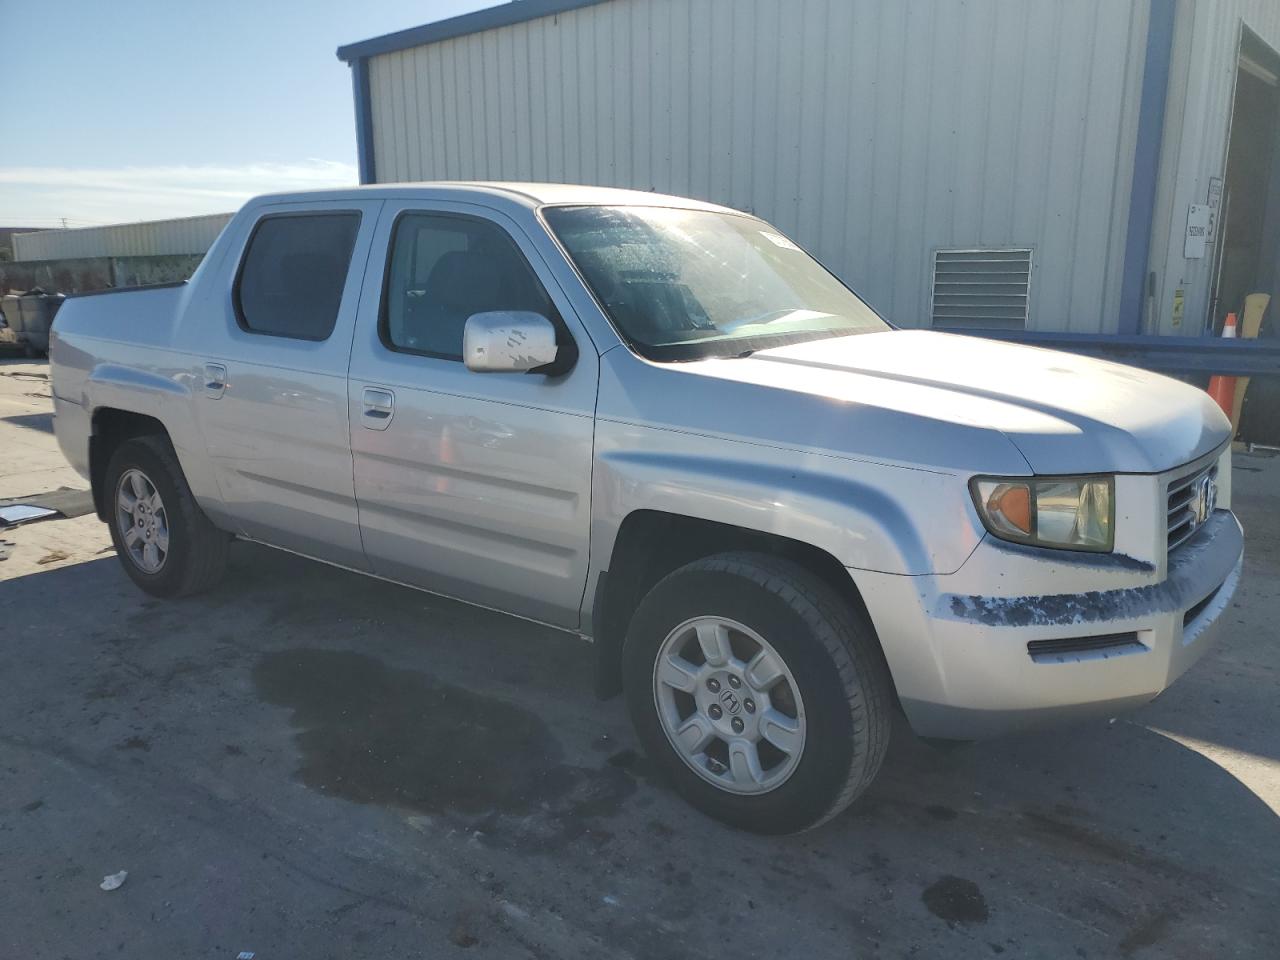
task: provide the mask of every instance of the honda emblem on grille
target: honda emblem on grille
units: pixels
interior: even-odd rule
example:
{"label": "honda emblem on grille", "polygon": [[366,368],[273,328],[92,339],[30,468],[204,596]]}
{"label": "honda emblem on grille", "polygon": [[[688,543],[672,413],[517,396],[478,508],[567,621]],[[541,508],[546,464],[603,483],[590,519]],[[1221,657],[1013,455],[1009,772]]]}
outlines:
{"label": "honda emblem on grille", "polygon": [[1206,475],[1196,482],[1195,495],[1192,502],[1192,506],[1195,522],[1197,526],[1206,522],[1212,514],[1216,506],[1217,486],[1213,478]]}

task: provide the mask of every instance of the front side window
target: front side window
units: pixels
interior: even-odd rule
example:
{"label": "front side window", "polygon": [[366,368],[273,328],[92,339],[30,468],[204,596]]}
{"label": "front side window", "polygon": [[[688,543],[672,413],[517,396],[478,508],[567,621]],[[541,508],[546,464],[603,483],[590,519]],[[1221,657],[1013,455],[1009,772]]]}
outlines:
{"label": "front side window", "polygon": [[875,312],[804,251],[765,222],[746,215],[672,208],[584,206],[546,208],[544,217],[620,334],[642,355],[658,362],[744,356],[754,351],[811,340],[890,329]]}
{"label": "front side window", "polygon": [[316,341],[327,339],[335,326],[360,220],[359,213],[272,215],[260,220],[249,241],[233,294],[239,323],[245,330],[261,334]]}
{"label": "front side window", "polygon": [[458,361],[462,359],[463,330],[467,319],[474,314],[495,311],[531,311],[554,320],[555,312],[550,299],[511,237],[494,222],[443,214],[404,214],[397,222],[392,239],[380,327],[384,344],[390,349]]}

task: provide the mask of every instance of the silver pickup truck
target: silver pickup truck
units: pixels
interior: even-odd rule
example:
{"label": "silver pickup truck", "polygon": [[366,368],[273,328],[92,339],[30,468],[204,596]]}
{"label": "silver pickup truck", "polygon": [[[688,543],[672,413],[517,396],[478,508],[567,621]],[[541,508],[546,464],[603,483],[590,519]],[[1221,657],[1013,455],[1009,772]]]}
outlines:
{"label": "silver pickup truck", "polygon": [[895,715],[927,738],[976,739],[1060,718],[1112,712],[1152,700],[1203,653],[1241,574],[1243,534],[1230,509],[1229,422],[1204,393],[1174,380],[1091,359],[937,332],[896,330],[780,231],[755,217],[704,203],[645,193],[562,185],[473,183],[390,186],[257,198],[234,217],[189,283],[69,299],[54,324],[51,362],[57,437],[67,458],[88,480],[127,574],[146,592],[172,598],[213,586],[237,537],[575,632],[592,642],[599,694],[624,692],[642,745],[692,804],[729,823],[763,832],[802,830],[830,818],[866,789],[880,767]]}

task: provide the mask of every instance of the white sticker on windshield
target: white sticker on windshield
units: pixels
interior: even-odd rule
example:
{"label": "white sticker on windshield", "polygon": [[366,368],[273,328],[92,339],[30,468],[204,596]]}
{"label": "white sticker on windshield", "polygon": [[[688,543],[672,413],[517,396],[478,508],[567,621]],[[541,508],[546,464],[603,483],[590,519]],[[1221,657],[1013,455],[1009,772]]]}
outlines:
{"label": "white sticker on windshield", "polygon": [[777,246],[784,249],[796,251],[801,250],[798,246],[786,237],[773,233],[765,231],[759,231],[762,236]]}

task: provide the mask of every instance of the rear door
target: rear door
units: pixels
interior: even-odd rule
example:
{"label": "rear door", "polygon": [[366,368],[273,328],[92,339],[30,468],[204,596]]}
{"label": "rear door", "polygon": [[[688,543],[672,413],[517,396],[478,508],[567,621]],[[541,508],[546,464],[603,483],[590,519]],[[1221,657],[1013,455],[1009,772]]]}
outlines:
{"label": "rear door", "polygon": [[203,432],[226,511],[245,535],[307,555],[366,570],[353,487],[347,403],[346,378],[359,295],[381,201],[271,204],[248,227],[239,262],[229,273],[229,286],[214,302],[196,307],[206,328],[197,338],[197,370],[203,376],[195,397]]}
{"label": "rear door", "polygon": [[[351,361],[349,397],[356,494],[365,549],[375,573],[452,596],[563,626],[576,627],[587,572],[594,407],[599,358],[542,259],[520,227],[499,212],[461,202],[387,202],[374,244]],[[566,374],[473,373],[461,363],[463,325],[469,315],[492,310],[533,310],[561,323],[581,354]]]}

